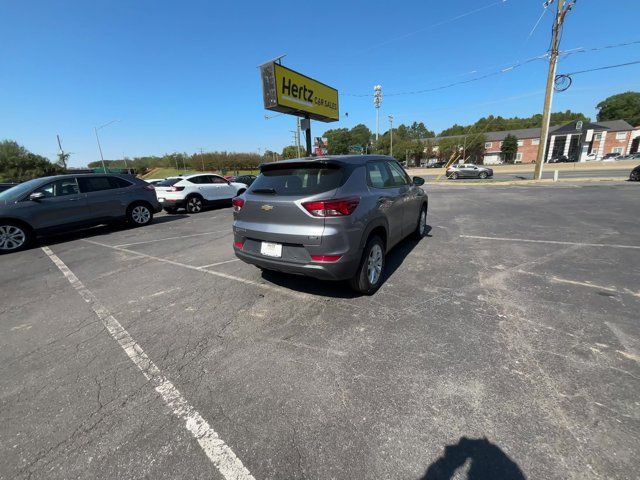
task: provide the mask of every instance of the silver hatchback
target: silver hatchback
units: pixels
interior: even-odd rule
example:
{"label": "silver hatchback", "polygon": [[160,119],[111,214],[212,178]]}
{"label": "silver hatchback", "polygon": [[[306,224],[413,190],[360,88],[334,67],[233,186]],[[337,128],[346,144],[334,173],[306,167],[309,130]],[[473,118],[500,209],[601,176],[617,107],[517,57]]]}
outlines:
{"label": "silver hatchback", "polygon": [[243,195],[233,199],[234,217],[234,250],[238,258],[261,268],[331,280],[349,280],[352,287],[360,293],[372,294],[380,287],[384,273],[386,253],[402,239],[412,234],[421,239],[427,232],[428,196],[421,187],[425,180],[418,177],[410,178],[400,164],[392,157],[371,155],[331,156],[283,161],[261,165],[261,174]]}

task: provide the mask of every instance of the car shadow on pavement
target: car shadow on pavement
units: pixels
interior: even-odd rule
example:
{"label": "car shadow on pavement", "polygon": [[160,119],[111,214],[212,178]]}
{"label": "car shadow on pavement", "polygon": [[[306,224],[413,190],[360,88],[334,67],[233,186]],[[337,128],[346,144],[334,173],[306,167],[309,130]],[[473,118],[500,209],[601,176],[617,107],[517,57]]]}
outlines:
{"label": "car shadow on pavement", "polygon": [[[147,227],[133,227],[124,222],[118,222],[116,223],[106,224],[93,227],[65,232],[48,234],[38,238],[33,246],[37,248],[43,246],[59,244],[82,239],[86,239],[118,231],[133,230],[137,228],[143,229]],[[166,223],[183,219],[188,219],[190,215],[182,214],[176,214],[159,217],[155,217],[153,221],[150,225]]]}
{"label": "car shadow on pavement", "polygon": [[[356,292],[351,289],[346,281],[326,281],[298,275],[287,274],[275,271],[263,270],[261,275],[265,280],[282,287],[304,293],[332,298],[356,298],[364,296]],[[412,238],[406,238],[398,244],[387,254],[386,259],[385,273],[381,283],[383,283],[401,266],[405,259],[422,240],[416,240]],[[426,225],[427,231],[424,238],[431,238],[432,226]]]}
{"label": "car shadow on pavement", "polygon": [[429,466],[421,480],[451,480],[455,478],[462,478],[455,472],[469,462],[466,480],[526,480],[524,473],[514,461],[496,445],[490,442],[487,438],[473,439],[462,437],[457,444],[446,446],[444,454]]}

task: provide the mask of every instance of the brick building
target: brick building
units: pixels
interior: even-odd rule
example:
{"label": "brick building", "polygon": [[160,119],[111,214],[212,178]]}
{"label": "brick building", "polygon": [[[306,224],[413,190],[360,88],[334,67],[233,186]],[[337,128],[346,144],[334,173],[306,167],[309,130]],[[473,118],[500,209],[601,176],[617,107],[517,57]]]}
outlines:
{"label": "brick building", "polygon": [[[550,127],[548,146],[545,161],[564,156],[574,161],[601,160],[607,153],[618,153],[622,155],[640,152],[640,126],[634,128],[624,120],[615,120],[593,123],[575,121],[565,125]],[[484,133],[486,140],[484,158],[484,165],[498,164],[503,162],[501,151],[502,143],[508,135],[514,135],[518,140],[518,151],[515,159],[515,163],[535,163],[540,142],[540,128],[524,129]],[[461,138],[461,145],[464,139],[464,135],[450,138]],[[429,140],[437,142],[439,138]]]}

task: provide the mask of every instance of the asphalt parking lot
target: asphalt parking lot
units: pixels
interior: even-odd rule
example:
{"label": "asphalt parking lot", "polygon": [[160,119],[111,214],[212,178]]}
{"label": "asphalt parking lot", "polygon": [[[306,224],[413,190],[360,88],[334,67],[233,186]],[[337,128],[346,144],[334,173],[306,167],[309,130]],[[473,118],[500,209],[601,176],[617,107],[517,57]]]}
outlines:
{"label": "asphalt parking lot", "polygon": [[430,186],[429,238],[401,243],[388,257],[388,278],[374,297],[355,296],[346,285],[266,273],[236,260],[232,252],[231,209],[224,208],[193,215],[160,215],[152,226],[138,229],[101,228],[47,239],[37,248],[0,258],[3,293],[0,316],[0,478],[81,478],[418,479],[480,478],[485,479],[637,479],[640,435],[640,185],[621,182],[616,184],[510,187]]}

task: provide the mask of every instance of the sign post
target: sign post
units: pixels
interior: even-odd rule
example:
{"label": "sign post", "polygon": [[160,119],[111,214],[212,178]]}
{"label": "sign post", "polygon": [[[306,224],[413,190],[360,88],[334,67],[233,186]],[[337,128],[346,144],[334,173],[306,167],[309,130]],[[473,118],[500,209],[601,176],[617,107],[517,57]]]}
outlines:
{"label": "sign post", "polygon": [[339,105],[338,90],[285,67],[273,60],[260,66],[263,89],[264,109],[302,117],[301,129],[305,131],[306,149],[306,156],[312,156],[311,130],[310,123],[311,119],[323,122],[333,122],[339,120]]}

